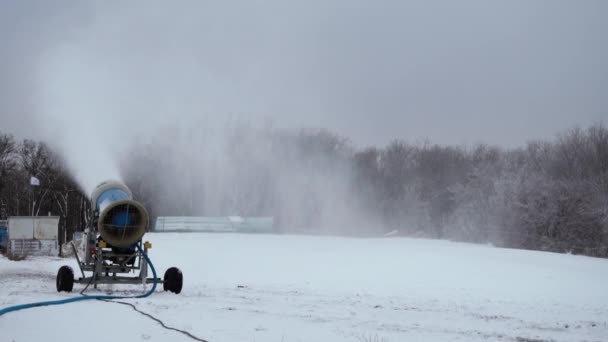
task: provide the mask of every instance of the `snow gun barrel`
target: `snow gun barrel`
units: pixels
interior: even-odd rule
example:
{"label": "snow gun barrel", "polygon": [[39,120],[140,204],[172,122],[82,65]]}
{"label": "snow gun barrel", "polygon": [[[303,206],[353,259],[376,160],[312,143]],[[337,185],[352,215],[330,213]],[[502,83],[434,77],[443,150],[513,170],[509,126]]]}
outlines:
{"label": "snow gun barrel", "polygon": [[121,182],[113,181],[107,181],[98,185],[92,193],[91,200],[98,214],[97,229],[100,234],[102,239],[109,244],[116,247],[128,247],[139,241],[144,235],[149,222],[149,217],[147,211],[139,202],[135,201],[129,188]]}

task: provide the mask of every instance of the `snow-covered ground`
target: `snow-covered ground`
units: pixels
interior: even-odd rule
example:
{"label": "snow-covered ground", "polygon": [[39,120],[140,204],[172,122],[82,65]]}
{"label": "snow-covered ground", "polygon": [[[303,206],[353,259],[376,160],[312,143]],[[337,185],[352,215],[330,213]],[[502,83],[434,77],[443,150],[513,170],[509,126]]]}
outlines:
{"label": "snow-covered ground", "polygon": [[[494,248],[486,246],[417,239],[396,238],[368,239],[323,237],[221,234],[147,234],[145,238],[154,244],[149,256],[162,274],[167,267],[175,265],[184,270],[184,291],[179,295],[159,291],[147,299],[129,300],[139,308],[158,317],[171,326],[186,330],[211,342],[374,341],[608,341],[608,260],[568,255]],[[0,317],[0,341],[36,342],[41,341],[188,341],[187,337],[168,330],[124,305],[94,301],[87,301],[67,305],[37,308],[11,313]],[[62,263],[77,266],[72,259],[36,258],[15,263],[0,256],[0,308],[16,304],[78,296],[55,292],[55,272]],[[105,286],[103,290],[130,294],[142,292],[141,287]]]}

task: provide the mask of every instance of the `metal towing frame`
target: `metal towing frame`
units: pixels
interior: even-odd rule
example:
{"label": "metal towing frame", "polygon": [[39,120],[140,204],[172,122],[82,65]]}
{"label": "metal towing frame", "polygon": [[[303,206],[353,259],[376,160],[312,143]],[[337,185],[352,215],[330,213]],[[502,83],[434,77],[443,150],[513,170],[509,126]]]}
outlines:
{"label": "metal towing frame", "polygon": [[[138,249],[133,249],[131,253],[116,253],[102,240],[89,239],[87,235],[87,242],[85,252],[85,260],[81,261],[76,248],[73,243],[71,245],[80,269],[82,276],[75,281],[81,284],[93,284],[95,289],[100,284],[142,284],[153,283],[156,279],[147,277],[148,273],[148,264],[146,260]],[[151,243],[145,242],[142,249],[146,254],[151,248]],[[139,271],[139,274],[135,277],[117,275]],[[156,281],[159,285],[163,283],[163,279],[157,277]],[[84,272],[92,272],[91,276],[87,277]],[[141,240],[136,243],[142,248],[142,242]]]}

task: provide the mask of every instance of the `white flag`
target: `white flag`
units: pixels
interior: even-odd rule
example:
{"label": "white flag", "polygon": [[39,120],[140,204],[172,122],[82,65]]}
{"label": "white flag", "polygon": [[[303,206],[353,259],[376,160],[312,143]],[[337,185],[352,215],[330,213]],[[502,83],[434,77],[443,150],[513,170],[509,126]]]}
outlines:
{"label": "white flag", "polygon": [[37,178],[33,176],[31,176],[30,180],[30,184],[33,186],[40,186],[40,180]]}

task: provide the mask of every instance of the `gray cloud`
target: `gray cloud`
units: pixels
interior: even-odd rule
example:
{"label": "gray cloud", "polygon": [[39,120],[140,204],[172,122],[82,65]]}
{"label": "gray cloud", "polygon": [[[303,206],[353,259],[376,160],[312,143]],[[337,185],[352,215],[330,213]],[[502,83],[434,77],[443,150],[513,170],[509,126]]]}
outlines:
{"label": "gray cloud", "polygon": [[[174,1],[89,2],[65,1],[5,1],[0,4],[0,74],[0,115],[3,128],[27,136],[34,127],[22,119],[57,121],[57,126],[44,134],[53,135],[76,118],[102,115],[119,125],[128,125],[146,117],[149,125],[163,125],[167,116],[188,122],[193,117],[244,117],[253,120],[272,120],[276,125],[289,127],[322,126],[352,138],[357,145],[383,144],[394,138],[417,139],[426,138],[439,143],[486,142],[514,146],[535,138],[547,138],[570,126],[587,124],[608,118],[608,3],[601,1],[381,1],[262,1],[226,2]],[[67,116],[63,111],[79,111]]]}
{"label": "gray cloud", "polygon": [[28,0],[24,1],[3,1],[0,5],[0,128],[21,137],[34,138],[39,134],[38,125],[34,124],[38,88],[37,76],[39,63],[44,57],[45,52],[56,44],[68,38],[81,25],[85,25],[90,18],[86,10],[86,6],[81,6],[77,1],[69,0],[60,0],[52,2],[37,0]]}

